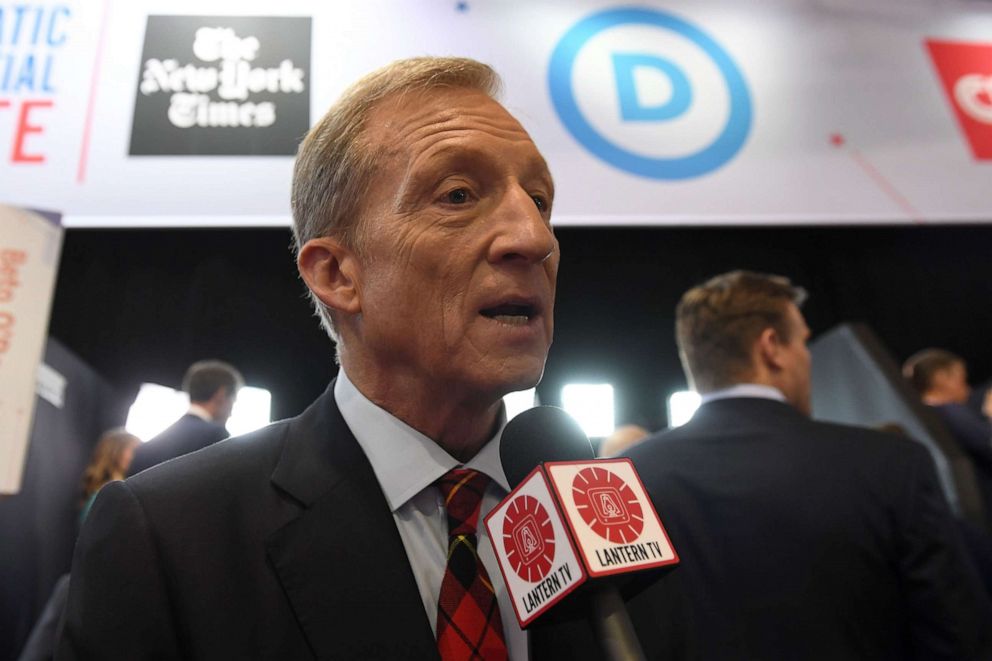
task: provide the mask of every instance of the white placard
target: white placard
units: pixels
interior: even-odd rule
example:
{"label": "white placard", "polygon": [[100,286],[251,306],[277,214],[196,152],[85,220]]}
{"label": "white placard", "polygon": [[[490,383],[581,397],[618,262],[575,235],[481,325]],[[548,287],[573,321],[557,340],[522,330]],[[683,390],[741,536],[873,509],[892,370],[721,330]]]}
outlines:
{"label": "white placard", "polygon": [[37,395],[57,408],[63,408],[65,403],[65,392],[67,384],[67,378],[45,362],[38,365],[36,391]]}
{"label": "white placard", "polygon": [[30,212],[0,205],[0,494],[13,494],[19,492],[34,410],[38,368],[41,363],[62,239],[62,229],[57,223]]}
{"label": "white placard", "polygon": [[551,462],[544,465],[590,575],[596,577],[669,565],[678,563],[678,557],[647,494],[629,458],[567,462]]}
{"label": "white placard", "polygon": [[505,500],[486,517],[485,521],[497,560],[521,627],[525,627],[584,582],[587,577],[566,529],[543,472],[537,467]]}

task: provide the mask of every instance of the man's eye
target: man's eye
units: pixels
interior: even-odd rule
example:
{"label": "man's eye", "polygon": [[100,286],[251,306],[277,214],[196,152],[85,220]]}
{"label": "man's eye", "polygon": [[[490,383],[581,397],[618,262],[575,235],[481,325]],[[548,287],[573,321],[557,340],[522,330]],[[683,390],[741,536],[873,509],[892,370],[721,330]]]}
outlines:
{"label": "man's eye", "polygon": [[463,188],[455,189],[445,194],[444,198],[446,202],[453,204],[463,204],[469,201],[469,194],[467,190]]}
{"label": "man's eye", "polygon": [[547,210],[549,206],[546,199],[538,195],[532,195],[532,198],[539,211],[543,212]]}

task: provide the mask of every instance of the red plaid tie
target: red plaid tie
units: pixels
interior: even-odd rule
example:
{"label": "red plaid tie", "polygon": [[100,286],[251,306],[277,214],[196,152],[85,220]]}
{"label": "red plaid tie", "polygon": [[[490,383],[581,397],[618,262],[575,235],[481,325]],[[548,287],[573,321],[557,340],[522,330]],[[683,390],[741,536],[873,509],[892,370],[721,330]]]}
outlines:
{"label": "red plaid tie", "polygon": [[493,587],[476,551],[477,541],[476,532],[482,496],[491,478],[472,469],[452,469],[436,482],[444,499],[447,513],[449,536],[447,567],[442,582],[438,604],[437,629],[437,644],[442,661],[483,660],[487,661],[506,660],[507,654],[497,602]]}

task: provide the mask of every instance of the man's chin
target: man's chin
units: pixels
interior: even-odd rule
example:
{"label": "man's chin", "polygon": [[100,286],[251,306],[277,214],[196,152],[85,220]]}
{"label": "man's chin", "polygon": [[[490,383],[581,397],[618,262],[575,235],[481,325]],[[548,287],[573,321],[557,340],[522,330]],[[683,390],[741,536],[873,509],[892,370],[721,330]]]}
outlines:
{"label": "man's chin", "polygon": [[543,375],[543,363],[541,368],[518,376],[514,379],[503,382],[500,386],[501,397],[511,393],[523,391],[534,388],[540,383]]}

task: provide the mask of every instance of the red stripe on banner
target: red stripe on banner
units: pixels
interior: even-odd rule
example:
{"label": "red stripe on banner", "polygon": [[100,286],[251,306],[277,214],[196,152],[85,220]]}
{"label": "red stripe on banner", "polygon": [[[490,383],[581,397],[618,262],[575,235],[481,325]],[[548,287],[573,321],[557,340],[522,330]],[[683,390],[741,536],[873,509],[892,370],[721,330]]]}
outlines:
{"label": "red stripe on banner", "polygon": [[106,31],[106,25],[109,14],[109,8],[110,0],[104,0],[96,52],[91,81],[90,93],[88,102],[78,169],[77,174],[77,184],[85,181],[94,108]]}
{"label": "red stripe on banner", "polygon": [[857,164],[861,167],[878,186],[896,205],[900,207],[913,222],[921,225],[925,221],[920,213],[895,187],[887,178],[882,175],[857,149],[851,148],[848,151]]}

